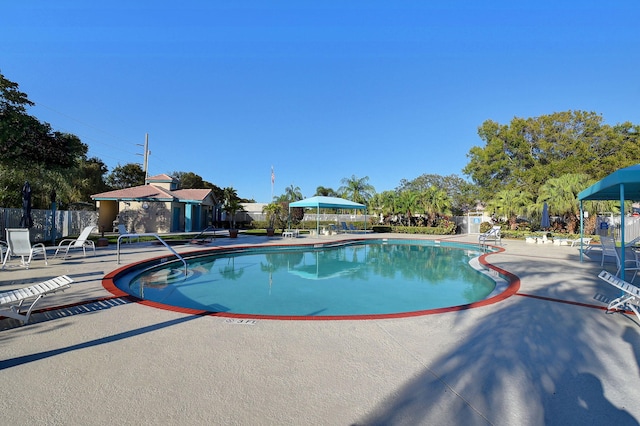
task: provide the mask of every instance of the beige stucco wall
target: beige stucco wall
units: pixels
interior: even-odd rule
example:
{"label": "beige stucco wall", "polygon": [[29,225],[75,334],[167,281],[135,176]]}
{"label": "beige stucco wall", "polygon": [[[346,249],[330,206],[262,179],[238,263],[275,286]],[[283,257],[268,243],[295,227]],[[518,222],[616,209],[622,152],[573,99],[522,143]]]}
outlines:
{"label": "beige stucco wall", "polygon": [[[144,201],[125,201],[104,200],[95,202],[99,213],[99,226],[106,232],[114,232],[114,221],[124,225],[128,232],[143,233],[165,233],[185,230],[185,204],[180,202]],[[203,229],[211,223],[213,206],[216,201],[210,196],[203,201],[199,217],[192,217],[192,220],[198,220],[191,224],[193,230]],[[176,224],[172,224],[174,208],[179,209],[179,219]]]}
{"label": "beige stucco wall", "polygon": [[120,202],[120,223],[123,223],[129,232],[144,233],[165,233],[170,232],[171,220],[171,202],[145,202],[131,201],[129,202]]}

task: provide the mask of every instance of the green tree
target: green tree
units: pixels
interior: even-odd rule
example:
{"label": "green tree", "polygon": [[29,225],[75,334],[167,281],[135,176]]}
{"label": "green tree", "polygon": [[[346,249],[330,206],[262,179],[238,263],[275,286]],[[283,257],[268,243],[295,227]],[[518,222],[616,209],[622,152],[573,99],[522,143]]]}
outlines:
{"label": "green tree", "polygon": [[383,220],[392,214],[396,213],[396,205],[397,193],[394,191],[388,190],[381,193],[377,193],[372,196],[368,203],[368,209],[373,212],[379,215],[382,214]]}
{"label": "green tree", "polygon": [[[223,188],[205,180],[200,176],[192,172],[175,171],[169,174],[178,180],[180,189],[210,189],[214,199],[219,206],[221,205],[224,199],[224,192]],[[240,198],[240,202],[254,202],[251,200],[247,200]]]}
{"label": "green tree", "polygon": [[479,199],[478,190],[476,186],[459,176],[454,174],[446,176],[435,174],[424,174],[410,181],[405,179],[400,180],[400,185],[395,189],[399,192],[406,190],[412,190],[421,193],[428,190],[432,187],[434,187],[445,192],[451,203],[450,208],[458,214],[465,212],[474,207]]}
{"label": "green tree", "polygon": [[576,111],[567,111],[525,119],[516,117],[507,125],[501,125],[490,120],[484,122],[477,132],[485,145],[472,147],[468,155],[469,162],[463,170],[479,187],[482,199],[489,199],[496,188],[517,189],[536,195],[540,187],[550,178],[556,178],[567,173],[584,173],[593,179],[600,179],[619,168],[635,164],[640,162],[640,127],[629,123],[613,126],[605,125],[601,116],[592,112]]}
{"label": "green tree", "polygon": [[13,168],[0,165],[0,206],[18,208],[22,205],[21,189],[25,181],[29,181],[32,189],[32,208],[37,209],[49,209],[51,206],[51,198],[52,192],[56,192],[56,198],[59,208],[67,208],[69,203],[81,201],[85,201],[79,189],[74,186],[74,182],[68,174],[64,174],[59,170],[50,170],[43,166],[35,166],[29,169],[17,168]]}
{"label": "green tree", "polygon": [[511,229],[516,229],[517,225],[517,216],[527,212],[527,207],[532,204],[532,197],[530,193],[514,189],[506,189],[497,192],[495,196],[488,204],[488,210],[501,216],[506,217],[510,225]]}
{"label": "green tree", "polygon": [[323,186],[318,186],[316,189],[315,195],[318,196],[324,196],[337,197],[338,193],[334,190],[331,188],[327,188]]}
{"label": "green tree", "polygon": [[358,178],[354,175],[350,178],[343,178],[341,181],[342,186],[337,191],[345,198],[357,203],[367,204],[369,200],[375,192],[375,188],[369,183],[369,177]]}
{"label": "green tree", "polygon": [[[267,215],[268,227],[274,229],[278,227],[282,229],[283,233],[290,223],[297,223],[303,218],[295,215],[292,208],[290,215],[289,207],[289,203],[285,201],[275,201],[263,207],[263,212]],[[296,208],[302,210],[304,209]]]}
{"label": "green tree", "polygon": [[204,188],[207,189],[211,189],[212,193],[213,196],[217,203],[218,202],[222,202],[224,195],[223,189],[220,187],[207,181],[204,181]]}
{"label": "green tree", "polygon": [[282,214],[282,203],[276,202],[272,202],[263,207],[262,212],[264,214],[266,214],[266,218],[268,223],[268,228],[275,228],[276,226],[281,224]]}
{"label": "green tree", "polygon": [[437,215],[442,214],[447,215],[451,213],[451,201],[445,190],[432,186],[421,192],[420,200],[421,199],[424,212],[428,215],[431,226],[435,226]]}
{"label": "green tree", "polygon": [[293,202],[298,201],[303,199],[303,196],[299,187],[292,185],[291,185],[286,188],[285,189],[284,200],[288,201],[289,202]]}
{"label": "green tree", "polygon": [[48,123],[43,123],[34,117],[26,113],[27,107],[35,105],[28,98],[26,94],[19,91],[18,84],[10,81],[0,74],[0,163],[16,168],[29,168],[35,165],[45,165],[49,169],[57,168],[68,169],[77,166],[77,162],[86,156],[88,148],[77,136],[66,133],[54,132]]}
{"label": "green tree", "polygon": [[89,194],[103,190],[99,177],[96,181],[86,174],[90,172],[86,167],[90,162],[85,158],[89,148],[75,135],[54,131],[48,123],[43,123],[27,113],[27,108],[35,104],[28,99],[26,94],[20,91],[17,83],[12,82],[0,73],[0,199],[5,207],[17,206],[21,204],[17,194],[26,180],[30,182],[32,189],[32,208],[50,208],[51,196],[55,190],[58,204],[62,207],[72,202],[89,201]]}
{"label": "green tree", "polygon": [[90,196],[94,194],[104,192],[108,190],[105,180],[108,169],[104,162],[96,157],[93,157],[88,159],[79,161],[78,172],[69,177],[72,187],[77,189],[79,197],[78,201],[91,202]]}
{"label": "green tree", "polygon": [[396,203],[396,207],[398,210],[394,213],[400,213],[404,215],[404,221],[407,226],[412,226],[412,222],[414,214],[418,214],[422,212],[419,194],[418,192],[407,190],[400,193],[397,198]]}
{"label": "green tree", "polygon": [[578,227],[579,221],[579,202],[576,195],[585,188],[589,186],[590,178],[585,174],[566,174],[556,178],[551,178],[541,187],[537,201],[538,206],[542,205],[546,202],[549,208],[550,214],[563,217],[567,223],[567,229],[569,233],[575,233]]}
{"label": "green tree", "polygon": [[0,114],[4,114],[9,111],[13,111],[21,113],[25,113],[28,106],[32,106],[35,104],[29,100],[27,94],[19,90],[19,85],[16,83],[9,80],[0,72]]}
{"label": "green tree", "polygon": [[111,189],[122,189],[146,184],[145,183],[145,172],[139,164],[135,163],[129,163],[122,166],[118,165],[113,170],[107,177],[106,182]]}
{"label": "green tree", "polygon": [[227,218],[229,222],[229,229],[235,229],[235,216],[238,211],[242,211],[242,207],[240,203],[240,199],[237,194],[237,190],[232,187],[227,187],[223,189],[223,203],[222,207],[223,211],[227,214]]}
{"label": "green tree", "polygon": [[281,204],[281,211],[280,216],[284,218],[280,222],[282,223],[283,231],[288,224],[296,225],[304,218],[304,209],[299,207],[290,208],[289,204],[296,201],[302,200],[303,196],[299,187],[291,185],[285,189],[285,193],[275,197],[273,202]]}
{"label": "green tree", "polygon": [[179,181],[179,187],[182,189],[204,189],[205,185],[204,181],[202,177],[192,172],[179,172],[177,171],[170,174]]}

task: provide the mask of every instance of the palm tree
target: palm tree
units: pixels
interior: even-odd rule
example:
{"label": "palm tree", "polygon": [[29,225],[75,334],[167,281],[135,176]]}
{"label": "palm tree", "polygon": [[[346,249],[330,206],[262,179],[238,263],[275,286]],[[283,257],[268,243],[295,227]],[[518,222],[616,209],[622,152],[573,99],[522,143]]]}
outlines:
{"label": "palm tree", "polygon": [[263,207],[262,213],[266,215],[268,223],[268,228],[274,229],[276,223],[280,218],[282,211],[282,204],[278,202],[273,202]]}
{"label": "palm tree", "polygon": [[579,222],[579,202],[576,196],[580,191],[589,186],[589,177],[585,174],[566,174],[556,178],[550,178],[540,189],[538,197],[538,204],[541,205],[546,202],[550,208],[550,213],[562,216],[567,220],[567,229],[569,233],[575,233]]}
{"label": "palm tree", "polygon": [[370,184],[368,183],[369,177],[358,178],[354,175],[350,178],[343,178],[341,181],[342,186],[337,191],[344,197],[352,201],[359,203],[366,204],[375,192],[375,188]]}
{"label": "palm tree", "polygon": [[406,190],[401,192],[398,198],[398,203],[399,211],[406,215],[407,219],[407,226],[411,226],[411,221],[414,213],[418,213],[418,210],[420,206],[419,194],[414,191]]}
{"label": "palm tree", "polygon": [[433,224],[435,224],[436,216],[439,214],[449,214],[452,204],[451,200],[445,191],[434,186],[432,186],[421,193],[421,199],[425,213],[429,215],[429,221]]}
{"label": "palm tree", "polygon": [[235,228],[235,216],[238,211],[243,209],[240,204],[240,200],[237,194],[237,190],[232,187],[228,187],[223,189],[223,196],[224,200],[223,205],[223,209],[227,214],[229,222],[229,229],[231,230]]}
{"label": "palm tree", "polygon": [[322,186],[318,186],[315,193],[316,196],[327,196],[334,197],[338,196],[337,192],[331,188],[327,188]]}
{"label": "palm tree", "polygon": [[302,220],[304,216],[304,209],[300,207],[289,208],[290,203],[301,200],[304,198],[299,187],[291,185],[285,189],[285,193],[279,196],[275,197],[273,202],[281,205],[281,210],[278,215],[279,220],[282,224],[284,230],[286,225],[292,223],[296,224]]}
{"label": "palm tree", "polygon": [[488,208],[507,218],[510,224],[510,229],[516,229],[517,216],[526,212],[526,208],[532,203],[532,197],[530,193],[515,189],[499,191],[494,198],[488,204]]}
{"label": "palm tree", "polygon": [[368,206],[369,210],[382,215],[383,218],[396,213],[395,206],[396,192],[389,190],[379,193],[375,193],[369,201]]}
{"label": "palm tree", "polygon": [[293,202],[301,200],[304,198],[299,187],[292,185],[288,186],[290,187],[285,188],[285,193],[280,201],[284,201]]}

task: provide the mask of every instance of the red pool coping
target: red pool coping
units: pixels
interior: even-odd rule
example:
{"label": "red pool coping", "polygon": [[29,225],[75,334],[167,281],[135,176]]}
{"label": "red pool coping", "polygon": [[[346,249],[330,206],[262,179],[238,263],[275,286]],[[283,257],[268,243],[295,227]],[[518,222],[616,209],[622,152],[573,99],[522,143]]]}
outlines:
{"label": "red pool coping", "polygon": [[[497,251],[483,254],[479,257],[479,262],[484,266],[507,278],[509,283],[506,289],[499,294],[489,298],[463,305],[425,310],[385,314],[366,314],[350,315],[316,316],[245,314],[200,310],[178,307],[141,299],[123,291],[115,285],[115,278],[138,265],[165,258],[167,255],[152,258],[126,265],[107,274],[102,281],[103,287],[117,297],[125,297],[137,303],[147,306],[190,315],[213,316],[238,319],[316,321],[341,320],[367,320],[401,318],[431,315],[466,310],[491,305],[506,299],[517,293],[520,288],[520,279],[515,275],[488,262],[486,258],[491,255],[505,251],[503,247],[489,246]],[[187,256],[198,254],[214,253],[218,251],[232,251],[249,248],[258,248],[262,246],[248,245],[229,247],[221,247],[182,253]],[[312,246],[316,247],[320,244],[329,246],[333,243],[316,243],[312,244],[302,244],[298,246]],[[341,243],[347,243],[357,241],[368,241],[365,239],[342,240]],[[463,245],[467,245],[477,250],[477,244],[457,243]],[[270,245],[269,247],[293,247],[290,245]]]}

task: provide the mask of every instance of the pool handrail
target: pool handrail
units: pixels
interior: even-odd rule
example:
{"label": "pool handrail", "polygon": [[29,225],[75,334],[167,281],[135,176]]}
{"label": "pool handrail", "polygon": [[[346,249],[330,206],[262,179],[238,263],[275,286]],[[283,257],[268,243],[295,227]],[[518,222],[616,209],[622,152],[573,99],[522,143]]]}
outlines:
{"label": "pool handrail", "polygon": [[179,254],[162,239],[158,234],[152,233],[136,233],[134,234],[123,234],[118,237],[117,244],[117,264],[120,264],[120,249],[121,239],[125,238],[145,236],[154,237],[158,240],[171,252],[183,263],[184,267],[184,271],[185,277],[188,272],[188,268],[187,263],[183,257]]}
{"label": "pool handrail", "polygon": [[215,241],[216,234],[216,231],[218,231],[222,230],[222,228],[218,228],[211,226],[209,226],[203,230],[193,238],[193,240],[197,240],[201,237],[208,232],[213,232],[213,237]]}

